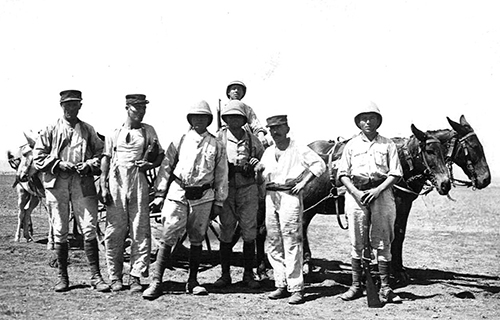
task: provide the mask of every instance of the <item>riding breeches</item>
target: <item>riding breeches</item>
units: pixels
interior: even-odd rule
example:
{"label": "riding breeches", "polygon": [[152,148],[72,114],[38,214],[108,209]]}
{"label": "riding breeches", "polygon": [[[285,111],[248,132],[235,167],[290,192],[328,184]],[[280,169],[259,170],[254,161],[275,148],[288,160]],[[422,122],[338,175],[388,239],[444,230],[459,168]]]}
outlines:
{"label": "riding breeches", "polygon": [[172,247],[176,244],[178,239],[182,237],[183,234],[186,230],[191,246],[201,246],[206,234],[210,220],[210,214],[213,203],[213,201],[206,202],[194,205],[182,203],[177,201],[166,199],[162,212],[162,221],[163,227],[162,238],[160,242]]}
{"label": "riding breeches", "polygon": [[231,243],[237,224],[241,227],[242,237],[245,242],[250,242],[255,240],[257,233],[257,213],[259,204],[258,201],[258,192],[257,185],[254,184],[239,188],[231,187],[229,189],[228,197],[224,203],[224,210],[219,216],[221,224],[220,237],[220,241],[226,243]]}
{"label": "riding breeches", "polygon": [[55,243],[66,243],[68,238],[69,226],[70,209],[72,209],[74,217],[81,229],[85,241],[96,239],[96,235],[98,207],[97,195],[87,196],[83,196],[81,182],[81,178],[76,172],[56,179],[54,187],[46,189],[46,200],[53,230]]}
{"label": "riding breeches", "polygon": [[[391,248],[391,244],[394,238],[394,226],[396,214],[395,202],[392,190],[390,189],[382,192],[377,199],[373,200],[369,208],[371,212],[370,239],[370,243],[372,248],[377,250],[378,259],[382,261],[392,261]],[[362,256],[362,251],[364,247],[364,223],[367,218],[368,209],[358,203],[350,193],[346,193],[345,198],[345,211],[347,215],[349,224],[349,233],[351,244],[351,257],[359,260]]]}
{"label": "riding breeches", "polygon": [[288,287],[288,292],[302,291],[304,287],[303,268],[303,245],[302,222],[303,210],[302,195],[293,195],[286,191],[267,191],[266,202],[266,227],[267,231],[266,244],[266,249],[269,261],[274,271],[275,286],[281,288]]}
{"label": "riding breeches", "polygon": [[151,232],[149,212],[149,189],[146,176],[135,167],[128,168],[119,166],[109,175],[109,188],[112,198],[112,204],[107,206],[105,240],[106,250],[106,256],[110,280],[117,280],[122,278],[125,243],[127,236],[131,238],[130,253],[130,275],[136,277],[147,277],[149,272],[151,245]]}

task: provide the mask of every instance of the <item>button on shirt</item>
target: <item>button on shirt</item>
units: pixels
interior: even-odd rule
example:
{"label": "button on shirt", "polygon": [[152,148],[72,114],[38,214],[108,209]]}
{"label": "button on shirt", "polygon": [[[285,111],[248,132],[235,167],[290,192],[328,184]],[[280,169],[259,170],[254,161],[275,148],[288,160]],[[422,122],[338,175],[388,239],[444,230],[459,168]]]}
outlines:
{"label": "button on shirt", "polygon": [[349,141],[346,145],[339,163],[338,172],[338,177],[345,176],[358,176],[372,180],[376,180],[390,176],[402,177],[402,168],[400,163],[396,146],[393,141],[379,135],[377,135],[371,142],[362,132]]}

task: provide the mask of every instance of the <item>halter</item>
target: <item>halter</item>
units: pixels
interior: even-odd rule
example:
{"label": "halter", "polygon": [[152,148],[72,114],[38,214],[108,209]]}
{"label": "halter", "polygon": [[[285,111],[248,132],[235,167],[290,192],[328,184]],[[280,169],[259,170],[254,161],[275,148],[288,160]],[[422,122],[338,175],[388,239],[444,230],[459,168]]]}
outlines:
{"label": "halter", "polygon": [[[394,187],[402,191],[418,196],[427,194],[432,191],[436,180],[434,172],[432,171],[424,154],[423,153],[425,149],[426,145],[433,143],[441,143],[437,138],[429,138],[424,141],[419,143],[417,157],[414,158],[407,148],[407,143],[402,148],[403,153],[410,172],[414,170],[415,166],[414,163],[416,159],[420,156],[425,167],[424,171],[422,173],[414,175],[407,179],[406,180],[406,184],[407,188],[402,187],[398,185],[394,185]],[[410,183],[417,180],[421,180],[423,181],[430,180],[432,183],[432,185],[421,193],[418,193],[410,189],[409,184]]]}
{"label": "halter", "polygon": [[[451,177],[452,182],[458,182],[465,186],[470,187],[472,186],[475,190],[477,183],[477,174],[474,167],[471,159],[467,141],[466,141],[469,137],[476,136],[475,132],[471,131],[463,137],[459,139],[457,139],[458,132],[451,138],[448,144],[448,151],[446,155],[445,160],[449,170]],[[467,169],[470,174],[471,181],[465,181],[454,178],[452,169],[454,161],[452,161],[456,158],[458,151],[460,145],[463,148],[465,157],[466,165]]]}

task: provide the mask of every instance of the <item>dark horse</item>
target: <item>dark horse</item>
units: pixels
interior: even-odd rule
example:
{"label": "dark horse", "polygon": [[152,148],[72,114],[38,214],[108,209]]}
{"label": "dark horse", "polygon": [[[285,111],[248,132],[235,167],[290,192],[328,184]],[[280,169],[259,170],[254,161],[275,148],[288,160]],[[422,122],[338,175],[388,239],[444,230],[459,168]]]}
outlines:
{"label": "dark horse", "polygon": [[[486,161],[483,148],[471,126],[462,114],[459,124],[447,118],[450,125],[454,130],[447,129],[428,131],[426,133],[435,137],[440,140],[443,149],[443,153],[452,179],[452,163],[457,164],[472,181],[464,183],[478,189],[482,189],[489,185],[491,180],[489,168]],[[404,268],[402,258],[403,244],[405,237],[408,218],[413,202],[418,196],[399,189],[395,189],[395,195],[397,207],[397,215],[395,225],[395,232],[396,238],[393,243],[392,248],[393,259],[392,264],[394,279],[397,284],[402,285],[408,284],[409,278]]]}
{"label": "dark horse", "polygon": [[[402,244],[408,215],[412,204],[429,180],[441,195],[447,195],[451,187],[449,170],[444,159],[442,145],[436,136],[420,131],[412,124],[411,129],[414,135],[409,138],[394,138],[403,170],[403,177],[397,185],[399,191],[395,192],[397,211],[395,239],[392,248],[393,262],[393,271],[399,271],[394,265],[402,265]],[[343,213],[343,196],[329,197],[327,195],[336,194],[337,190],[332,182],[332,169],[327,171],[308,185],[304,191],[304,213],[303,222],[304,244],[304,274],[311,271],[311,254],[307,234],[308,227],[312,219],[317,213],[330,214]],[[321,140],[313,142],[309,146],[322,157],[330,169],[332,161],[340,157],[346,142],[337,143]],[[329,152],[333,149],[333,156],[328,157]],[[325,197],[329,199],[318,205]],[[307,209],[314,208],[314,210]]]}

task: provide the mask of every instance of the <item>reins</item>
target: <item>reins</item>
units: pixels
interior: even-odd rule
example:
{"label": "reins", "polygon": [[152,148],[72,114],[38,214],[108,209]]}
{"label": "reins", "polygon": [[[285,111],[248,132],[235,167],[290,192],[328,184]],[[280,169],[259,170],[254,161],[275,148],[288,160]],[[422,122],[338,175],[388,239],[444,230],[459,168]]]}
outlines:
{"label": "reins", "polygon": [[[407,188],[395,184],[393,187],[399,190],[416,196],[425,195],[429,193],[435,188],[432,184],[429,188],[424,188],[423,187],[424,191],[419,193],[413,190],[408,186],[411,182],[420,180],[424,181],[424,187],[426,186],[425,181],[430,179],[433,184],[435,180],[435,176],[430,167],[426,158],[423,153],[425,149],[425,145],[432,143],[441,143],[437,138],[429,138],[424,141],[419,143],[418,154],[422,159],[425,169],[423,173],[417,174],[412,176],[405,180]],[[407,142],[402,148],[403,154],[410,171],[411,172],[415,167],[414,162],[418,155],[415,159],[407,148]]]}
{"label": "reins", "polygon": [[[338,202],[339,195],[338,194],[338,189],[335,183],[335,178],[332,173],[334,171],[333,164],[334,163],[333,156],[336,150],[335,146],[338,146],[340,142],[336,142],[330,149],[327,153],[328,159],[326,165],[330,174],[330,182],[332,186],[330,190],[328,195],[324,197],[316,203],[308,208],[304,210],[304,213],[308,212],[308,211],[313,209],[328,199],[333,198],[335,203],[335,209],[338,223],[340,228],[344,230],[348,229],[348,225],[344,225],[341,220],[340,216],[340,212]],[[347,221],[347,216],[346,219]]]}
{"label": "reins", "polygon": [[[448,151],[445,160],[449,170],[450,174],[451,180],[455,187],[457,182],[462,186],[472,187],[474,190],[477,183],[477,175],[475,169],[471,160],[469,151],[468,146],[466,140],[472,136],[476,136],[475,132],[472,131],[467,134],[461,138],[457,139],[457,133],[450,139]],[[463,148],[464,152],[467,169],[471,175],[471,181],[466,181],[454,178],[453,173],[453,160],[457,154],[459,145]]]}

